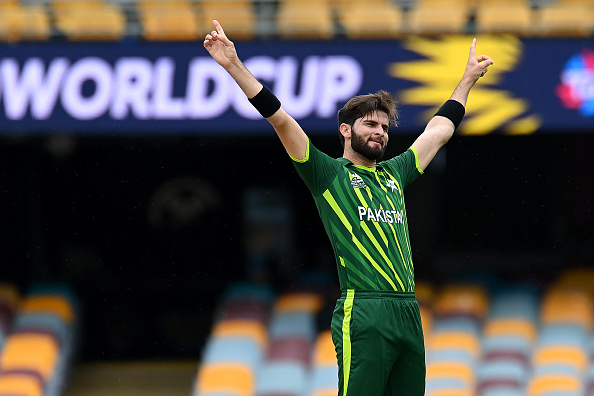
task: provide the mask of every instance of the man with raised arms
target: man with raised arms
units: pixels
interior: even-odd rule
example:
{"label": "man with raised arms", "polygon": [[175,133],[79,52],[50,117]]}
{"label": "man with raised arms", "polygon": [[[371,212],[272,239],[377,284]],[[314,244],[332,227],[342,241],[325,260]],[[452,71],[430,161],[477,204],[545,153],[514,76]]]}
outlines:
{"label": "man with raised arms", "polygon": [[215,29],[205,37],[204,46],[209,53],[236,81],[252,104],[273,127],[301,177],[311,192],[334,251],[342,295],[336,304],[331,323],[331,330],[339,368],[339,396],[423,396],[425,387],[425,351],[419,308],[415,298],[414,272],[403,193],[404,188],[421,175],[441,147],[447,143],[462,120],[470,90],[494,62],[486,55],[476,56],[476,38],[472,42],[466,67],[459,84],[408,150],[393,158],[381,162],[389,137],[388,131],[397,121],[396,103],[387,91],[353,97],[338,111],[339,133],[344,150],[342,158],[334,159],[316,149],[300,126],[282,107],[275,95],[252,76],[238,57],[235,47],[217,21],[213,21]]}

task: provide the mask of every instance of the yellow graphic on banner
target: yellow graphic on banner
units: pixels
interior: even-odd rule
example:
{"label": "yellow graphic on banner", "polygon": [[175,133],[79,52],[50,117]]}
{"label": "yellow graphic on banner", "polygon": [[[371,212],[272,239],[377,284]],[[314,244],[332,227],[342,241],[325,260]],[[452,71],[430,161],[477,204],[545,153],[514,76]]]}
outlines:
{"label": "yellow graphic on banner", "polygon": [[[522,56],[522,42],[514,36],[489,36],[477,38],[477,55],[488,54],[494,61],[494,65],[490,67],[487,75],[479,80],[471,92],[467,106],[465,119],[458,132],[464,135],[484,135],[500,128],[504,133],[516,135],[534,133],[541,125],[542,121],[537,114],[527,114],[528,104],[527,99],[514,97],[514,93],[496,88],[502,81],[505,74],[514,70]],[[403,47],[421,55],[426,59],[394,63],[389,66],[389,74],[393,77],[417,82],[421,85],[399,92],[399,101],[405,105],[432,106],[422,114],[422,123],[427,122],[450,95],[460,80],[465,67],[473,37],[463,36],[449,36],[437,39],[417,37],[403,41]]]}

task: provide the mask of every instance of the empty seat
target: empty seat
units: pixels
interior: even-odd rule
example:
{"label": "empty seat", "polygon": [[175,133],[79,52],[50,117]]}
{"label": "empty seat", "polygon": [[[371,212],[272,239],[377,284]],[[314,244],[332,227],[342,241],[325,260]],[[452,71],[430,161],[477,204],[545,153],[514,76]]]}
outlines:
{"label": "empty seat", "polygon": [[288,38],[331,38],[334,34],[334,28],[332,10],[329,0],[287,0],[279,3],[279,8],[276,20],[278,33],[281,37]]}
{"label": "empty seat", "polygon": [[310,342],[303,338],[285,337],[287,338],[278,338],[271,342],[266,359],[269,362],[288,361],[301,363],[305,366],[309,366],[311,359],[311,353],[312,347]]}
{"label": "empty seat", "polygon": [[267,330],[265,326],[262,322],[256,320],[234,319],[224,320],[217,322],[213,328],[212,333],[212,337],[244,337],[252,339],[264,350],[267,348],[268,341]]}
{"label": "empty seat", "polygon": [[500,318],[496,319],[488,320],[484,327],[483,333],[484,337],[511,336],[517,336],[525,338],[527,342],[532,343],[536,341],[538,331],[534,323],[524,318]]}
{"label": "empty seat", "polygon": [[0,354],[0,373],[27,371],[40,376],[43,381],[47,381],[53,374],[58,360],[59,349],[57,343],[51,336],[43,334],[27,333],[16,333],[9,336]]}
{"label": "empty seat", "polygon": [[55,0],[52,4],[55,20],[56,27],[68,38],[72,40],[118,40],[123,38],[125,34],[126,23],[126,19],[120,7],[114,4],[100,0],[83,0],[79,1],[65,0]]}
{"label": "empty seat", "polygon": [[17,1],[5,1],[0,4],[0,39],[9,41],[32,40],[46,40],[50,37],[51,27],[49,17],[46,10],[42,4],[21,4]]}
{"label": "empty seat", "polygon": [[533,352],[533,344],[521,336],[502,335],[504,336],[494,336],[483,339],[481,347],[483,360],[511,360],[509,359],[516,360],[527,366],[529,366],[531,362],[530,360]]}
{"label": "empty seat", "polygon": [[505,388],[510,388],[519,391],[525,388],[527,381],[530,376],[530,372],[527,365],[516,360],[510,359],[482,361],[478,366],[476,375],[477,379],[477,387],[478,393],[482,395],[489,390]]}
{"label": "empty seat", "polygon": [[391,0],[346,0],[338,2],[338,15],[340,23],[344,29],[347,36],[352,38],[381,37],[394,37],[401,34],[403,13],[401,9]]}
{"label": "empty seat", "polygon": [[493,2],[479,1],[475,13],[476,30],[480,33],[504,33],[527,34],[531,34],[533,30],[533,15],[531,6],[528,0],[517,2],[518,1],[511,2],[509,0],[501,2]]}
{"label": "empty seat", "polygon": [[494,291],[491,298],[491,305],[489,309],[489,318],[520,319],[526,320],[535,324],[539,321],[541,299],[537,290],[531,285],[525,285],[507,285]]}
{"label": "empty seat", "polygon": [[437,379],[448,379],[454,378],[463,380],[470,388],[474,387],[474,375],[472,366],[461,362],[455,362],[442,361],[438,362],[427,362],[427,370],[426,377],[427,381]]}
{"label": "empty seat", "polygon": [[337,364],[335,348],[332,339],[331,332],[327,330],[320,333],[317,338],[314,346],[313,353],[313,362],[314,366],[322,366],[335,365]]}
{"label": "empty seat", "polygon": [[66,298],[58,295],[46,294],[48,295],[38,295],[28,296],[23,299],[19,307],[19,311],[26,313],[42,313],[51,314],[56,316],[66,323],[72,323],[75,315],[74,308]]}
{"label": "empty seat", "polygon": [[468,284],[451,284],[445,286],[443,290],[437,295],[434,307],[436,316],[446,316],[451,315],[471,317],[481,322],[486,315],[489,307],[488,302],[488,297],[485,290],[481,286]]}
{"label": "empty seat", "polygon": [[212,21],[207,27],[201,28],[194,8],[192,4],[189,0],[173,0],[169,1],[151,0],[138,0],[137,5],[138,12],[142,28],[142,36],[148,40],[194,40],[204,36],[204,28],[209,29],[208,31],[213,28]]}
{"label": "empty seat", "polygon": [[215,320],[243,319],[252,320],[257,320],[263,323],[267,323],[270,315],[270,310],[267,305],[259,301],[248,300],[244,301],[232,300],[219,307],[215,312]]}
{"label": "empty seat", "polygon": [[590,36],[594,29],[594,5],[591,3],[581,2],[579,3],[556,3],[543,7],[539,10],[536,33],[540,35],[555,36],[565,35],[566,36]]}
{"label": "empty seat", "polygon": [[536,349],[533,356],[533,366],[537,367],[541,365],[554,364],[564,364],[574,366],[580,373],[585,372],[589,364],[589,361],[585,351],[579,347],[564,345],[559,346],[556,345],[552,346],[543,346]]}
{"label": "empty seat", "polygon": [[321,295],[317,293],[310,293],[302,292],[300,293],[287,293],[280,296],[279,297],[273,309],[276,312],[294,312],[296,311],[314,314],[318,312],[323,307],[324,301]]}
{"label": "empty seat", "polygon": [[235,363],[244,365],[253,369],[260,365],[264,357],[264,351],[251,339],[243,337],[225,337],[223,338],[212,338],[207,341],[204,351],[202,359],[203,364],[222,363]]}
{"label": "empty seat", "polygon": [[212,21],[215,19],[219,21],[224,28],[227,35],[232,39],[237,38],[252,38],[255,34],[256,17],[254,11],[252,2],[248,0],[201,0],[200,5],[199,24],[209,29],[213,26]]}
{"label": "empty seat", "polygon": [[[590,296],[594,296],[594,269],[585,267],[577,267],[575,268],[571,268],[564,271],[553,284],[552,287],[558,289],[567,289],[587,292]],[[564,4],[583,4],[581,5],[591,4],[590,0],[559,0],[555,3]]]}
{"label": "empty seat", "polygon": [[406,19],[407,23],[407,31],[411,33],[424,34],[458,33],[463,32],[469,20],[470,14],[470,9],[467,1],[461,0],[454,1],[438,0],[419,0],[414,7],[410,10]]}
{"label": "empty seat", "polygon": [[32,376],[24,374],[0,374],[0,396],[43,396],[43,387],[41,383]]}
{"label": "empty seat", "polygon": [[246,366],[240,364],[222,363],[217,363],[213,364],[204,364],[200,367],[194,391],[195,394],[216,394],[227,393],[239,396],[249,396],[253,395],[255,382],[254,375],[251,369]]}
{"label": "empty seat", "polygon": [[297,396],[302,395],[306,388],[307,384],[307,373],[306,369],[302,364],[294,362],[276,362],[264,364],[258,372],[255,396],[267,396],[278,395]]}
{"label": "empty seat", "polygon": [[301,312],[293,312],[289,313],[281,313],[275,314],[271,321],[269,328],[269,339],[274,340],[278,338],[291,337],[297,337],[302,338],[312,343],[314,342],[317,335],[316,330],[315,318],[312,314]]}
{"label": "empty seat", "polygon": [[580,325],[573,323],[556,323],[554,324],[541,326],[538,342],[539,346],[562,346],[560,345],[574,346],[584,350],[587,348],[589,332]]}
{"label": "empty seat", "polygon": [[70,340],[71,331],[62,319],[54,315],[46,313],[33,313],[29,314],[20,314],[16,316],[11,330],[15,333],[43,333],[52,336],[61,347],[66,345]]}
{"label": "empty seat", "polygon": [[594,304],[591,296],[587,293],[582,291],[562,290],[553,289],[548,292],[543,299],[541,314],[541,322],[546,325],[556,323],[574,323],[579,325],[586,329],[590,330],[594,321]]}
{"label": "empty seat", "polygon": [[531,378],[527,390],[527,396],[546,396],[551,394],[554,392],[571,392],[574,394],[580,394],[583,387],[579,378],[569,375],[564,375],[560,374],[556,375],[552,374],[547,374],[543,375],[536,375]]}
{"label": "empty seat", "polygon": [[464,333],[446,332],[442,333],[433,333],[429,340],[428,349],[429,351],[434,352],[442,350],[459,350],[467,353],[474,358],[478,357],[480,353],[480,344],[478,338],[472,335]]}

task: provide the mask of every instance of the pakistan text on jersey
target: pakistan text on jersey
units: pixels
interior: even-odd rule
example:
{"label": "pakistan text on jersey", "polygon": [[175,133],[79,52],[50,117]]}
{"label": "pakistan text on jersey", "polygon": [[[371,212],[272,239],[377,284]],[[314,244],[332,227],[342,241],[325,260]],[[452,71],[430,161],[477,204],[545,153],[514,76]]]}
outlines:
{"label": "pakistan text on jersey", "polygon": [[404,218],[402,210],[392,210],[376,209],[362,206],[358,206],[358,210],[359,216],[360,221],[370,221],[377,222],[403,224]]}

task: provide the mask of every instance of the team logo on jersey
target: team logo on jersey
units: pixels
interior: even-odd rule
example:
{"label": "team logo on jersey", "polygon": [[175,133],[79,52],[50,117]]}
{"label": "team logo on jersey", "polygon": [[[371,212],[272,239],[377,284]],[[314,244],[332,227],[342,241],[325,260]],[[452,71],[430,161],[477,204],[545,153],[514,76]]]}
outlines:
{"label": "team logo on jersey", "polygon": [[354,174],[352,179],[351,182],[352,186],[356,188],[366,188],[367,186],[361,178],[356,174]]}
{"label": "team logo on jersey", "polygon": [[392,192],[396,189],[398,192],[398,188],[394,180],[390,179],[391,180],[387,180],[387,188],[390,188]]}

